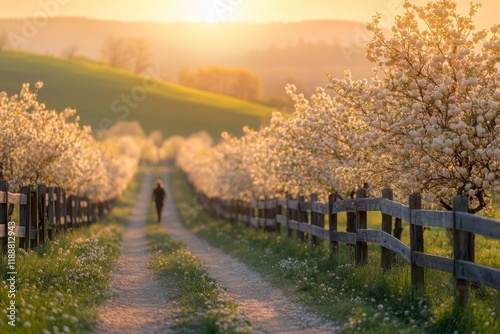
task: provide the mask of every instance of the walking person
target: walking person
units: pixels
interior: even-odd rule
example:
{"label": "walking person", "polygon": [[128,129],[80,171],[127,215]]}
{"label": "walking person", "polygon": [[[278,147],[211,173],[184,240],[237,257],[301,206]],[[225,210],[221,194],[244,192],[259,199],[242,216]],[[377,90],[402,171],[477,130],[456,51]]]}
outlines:
{"label": "walking person", "polygon": [[157,211],[158,222],[161,222],[161,216],[164,204],[165,199],[169,198],[168,197],[168,192],[160,179],[159,178],[156,182],[156,186],[153,191],[152,198],[152,199],[155,203]]}

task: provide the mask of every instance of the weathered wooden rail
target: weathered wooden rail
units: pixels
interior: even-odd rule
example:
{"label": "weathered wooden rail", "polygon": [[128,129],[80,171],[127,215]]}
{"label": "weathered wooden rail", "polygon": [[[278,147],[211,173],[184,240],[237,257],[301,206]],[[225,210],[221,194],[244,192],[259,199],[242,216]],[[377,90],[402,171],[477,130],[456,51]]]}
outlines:
{"label": "weathered wooden rail", "polygon": [[[468,282],[474,282],[500,290],[500,270],[473,263],[469,250],[469,238],[471,233],[500,240],[500,221],[486,218],[467,213],[468,199],[464,196],[458,196],[453,199],[453,211],[439,211],[421,210],[421,197],[418,193],[410,196],[408,206],[392,201],[392,190],[384,189],[382,198],[367,198],[365,189],[360,189],[356,194],[356,199],[340,200],[334,195],[330,195],[328,203],[318,202],[315,194],[307,201],[302,197],[293,200],[291,196],[264,201],[251,202],[237,201],[223,201],[219,199],[211,199],[198,192],[199,201],[208,212],[215,216],[229,221],[233,224],[242,224],[281,233],[281,228],[285,228],[289,237],[296,235],[301,241],[306,241],[309,234],[311,245],[316,245],[321,240],[327,240],[333,253],[337,253],[339,243],[353,245],[357,265],[364,265],[368,259],[368,243],[375,243],[381,245],[381,268],[390,271],[394,255],[398,255],[411,265],[411,283],[414,290],[424,289],[424,269],[433,269],[451,273],[455,283],[455,301],[458,306],[466,306],[468,298]],[[453,232],[453,258],[424,253],[424,227],[441,227],[449,229]],[[399,226],[403,220],[410,224],[410,245],[406,244],[391,234],[394,223]],[[355,223],[349,232],[338,231],[337,215],[344,212],[353,215]],[[367,229],[367,211],[379,211],[382,215],[382,225],[380,230]],[[325,230],[325,219],[328,215],[329,228]]]}
{"label": "weathered wooden rail", "polygon": [[[113,201],[108,201],[96,203],[91,201],[87,198],[74,196],[67,196],[64,190],[58,187],[48,187],[39,184],[36,189],[27,186],[21,187],[19,193],[10,193],[8,181],[0,180],[0,240],[2,253],[6,252],[9,242],[9,236],[13,240],[18,238],[17,247],[25,249],[33,249],[39,245],[45,244],[48,239],[53,239],[56,234],[65,232],[71,229],[87,226],[97,221],[110,211]],[[16,221],[15,226],[8,224],[12,221]],[[16,212],[18,217],[13,217]]]}

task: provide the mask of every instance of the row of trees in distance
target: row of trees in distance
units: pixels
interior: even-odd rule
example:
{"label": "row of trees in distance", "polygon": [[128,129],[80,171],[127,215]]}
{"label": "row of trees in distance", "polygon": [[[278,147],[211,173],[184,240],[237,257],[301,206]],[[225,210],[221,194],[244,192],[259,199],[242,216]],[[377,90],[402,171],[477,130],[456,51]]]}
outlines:
{"label": "row of trees in distance", "polygon": [[263,87],[261,79],[255,74],[249,70],[237,68],[231,68],[219,66],[212,66],[214,67],[203,68],[196,70],[182,70],[179,75],[179,83],[191,87],[226,95],[251,101],[258,101],[262,99],[263,95]]}

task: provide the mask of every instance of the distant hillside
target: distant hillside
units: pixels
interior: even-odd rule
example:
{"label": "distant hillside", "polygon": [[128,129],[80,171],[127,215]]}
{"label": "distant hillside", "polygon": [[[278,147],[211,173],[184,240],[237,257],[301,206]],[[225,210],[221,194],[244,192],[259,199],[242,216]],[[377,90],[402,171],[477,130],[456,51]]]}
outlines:
{"label": "distant hillside", "polygon": [[176,81],[180,70],[188,68],[193,69],[206,66],[218,65],[248,68],[256,73],[263,79],[265,94],[284,94],[284,84],[291,80],[303,90],[312,91],[316,85],[324,85],[326,72],[342,77],[345,69],[352,69],[354,78],[364,77],[370,75],[372,66],[365,58],[364,44],[369,38],[362,23],[335,20],[327,21],[312,21],[288,23],[254,24],[246,23],[222,23],[213,25],[200,23],[134,23],[102,21],[78,18],[52,18],[46,26],[40,28],[31,36],[24,38],[23,29],[27,21],[19,19],[0,20],[0,32],[8,32],[11,37],[11,48],[60,57],[69,46],[76,46],[78,55],[98,60],[102,58],[101,50],[108,37],[147,38],[152,46],[152,65],[158,67],[170,81]]}
{"label": "distant hillside", "polygon": [[94,63],[76,60],[69,61],[33,54],[7,51],[0,53],[0,91],[7,91],[10,95],[19,92],[23,83],[28,82],[33,84],[39,80],[44,82],[44,86],[40,91],[39,100],[45,102],[50,109],[62,110],[67,107],[76,108],[81,118],[81,124],[91,125],[94,130],[104,129],[119,120],[138,120],[146,131],[161,130],[166,137],[175,134],[186,135],[206,129],[216,140],[224,130],[234,134],[241,134],[243,126],[247,125],[254,128],[258,128],[262,120],[269,116],[271,109],[244,101],[184,87],[164,82],[156,82]]}

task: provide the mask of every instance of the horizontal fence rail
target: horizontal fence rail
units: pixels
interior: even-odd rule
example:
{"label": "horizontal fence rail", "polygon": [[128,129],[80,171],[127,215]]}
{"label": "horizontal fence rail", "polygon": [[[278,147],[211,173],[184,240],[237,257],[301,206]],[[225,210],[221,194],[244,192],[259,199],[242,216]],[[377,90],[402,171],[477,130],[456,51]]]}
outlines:
{"label": "horizontal fence rail", "polygon": [[114,201],[94,202],[85,197],[67,196],[65,191],[58,187],[47,187],[41,184],[34,187],[23,186],[18,193],[10,192],[8,182],[0,179],[0,238],[1,252],[5,253],[9,247],[13,247],[13,241],[19,238],[16,247],[26,249],[33,249],[40,245],[45,244],[47,240],[53,239],[56,234],[68,231],[70,229],[84,227],[96,222],[110,212]]}
{"label": "horizontal fence rail", "polygon": [[[467,213],[468,199],[464,196],[454,197],[453,211],[434,211],[421,209],[421,197],[418,193],[410,196],[409,205],[403,205],[392,200],[393,195],[391,189],[384,189],[382,198],[366,198],[366,190],[362,189],[357,192],[356,199],[341,200],[335,195],[330,195],[328,203],[318,202],[315,194],[307,202],[303,196],[294,199],[289,195],[285,198],[254,202],[234,201],[226,201],[215,198],[209,198],[192,187],[204,209],[214,216],[227,220],[234,224],[242,224],[280,233],[282,228],[286,229],[288,237],[296,237],[305,243],[308,235],[312,245],[316,245],[321,240],[326,240],[329,244],[332,254],[337,252],[339,243],[353,245],[357,266],[367,263],[368,257],[367,242],[381,245],[381,266],[384,271],[390,270],[394,255],[398,255],[411,265],[411,282],[413,290],[424,289],[424,269],[432,269],[451,273],[455,282],[455,301],[458,306],[466,306],[468,298],[468,282],[473,282],[500,290],[500,270],[474,263],[469,254],[469,237],[471,233],[500,240],[500,221]],[[453,257],[445,257],[424,253],[424,227],[440,227],[450,229],[453,233]],[[382,230],[371,230],[367,228],[367,211],[374,211],[382,213]],[[406,244],[400,240],[402,220],[410,224],[410,245]],[[337,218],[338,213],[347,213],[347,231],[338,231]],[[325,229],[325,216],[329,218],[329,228]]]}

